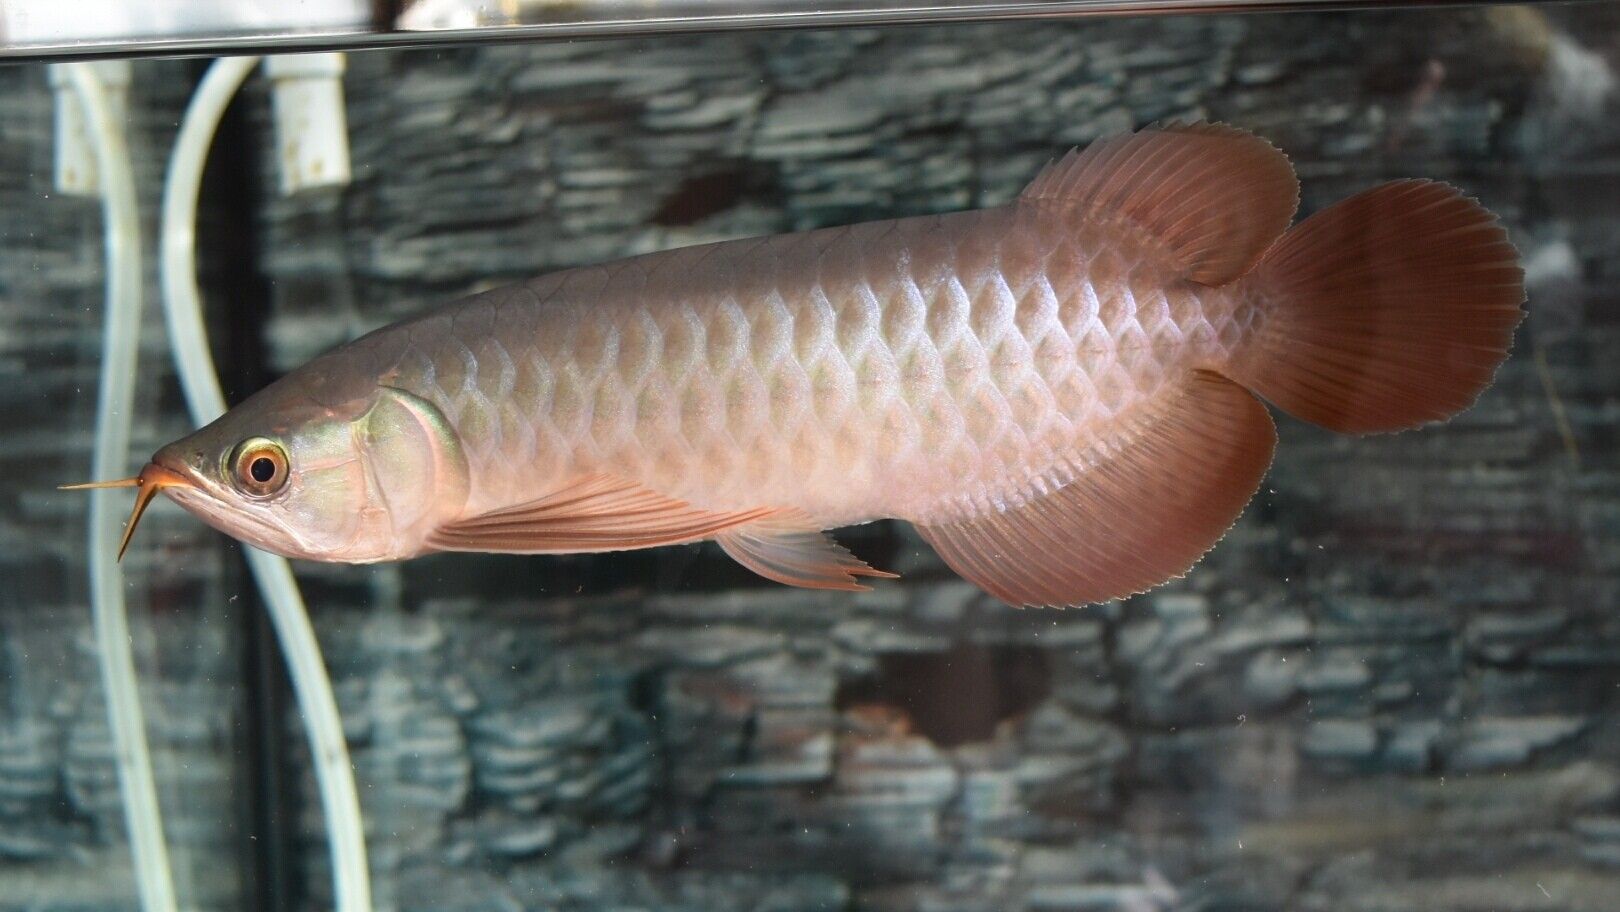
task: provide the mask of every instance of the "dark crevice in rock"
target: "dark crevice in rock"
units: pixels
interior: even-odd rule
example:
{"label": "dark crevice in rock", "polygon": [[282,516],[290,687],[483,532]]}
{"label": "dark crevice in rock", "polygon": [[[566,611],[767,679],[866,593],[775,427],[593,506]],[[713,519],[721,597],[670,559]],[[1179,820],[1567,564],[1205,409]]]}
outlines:
{"label": "dark crevice in rock", "polygon": [[834,698],[840,710],[877,705],[902,711],[915,730],[943,748],[992,739],[1002,722],[1020,717],[1043,702],[1052,690],[1046,654],[1038,648],[1019,645],[987,645],[960,641],[947,651],[935,653],[886,653],[879,655],[875,673],[843,683]]}
{"label": "dark crevice in rock", "polygon": [[743,198],[749,182],[747,170],[736,168],[692,176],[681,183],[666,197],[650,219],[652,223],[663,226],[680,226],[694,224],[734,206]]}

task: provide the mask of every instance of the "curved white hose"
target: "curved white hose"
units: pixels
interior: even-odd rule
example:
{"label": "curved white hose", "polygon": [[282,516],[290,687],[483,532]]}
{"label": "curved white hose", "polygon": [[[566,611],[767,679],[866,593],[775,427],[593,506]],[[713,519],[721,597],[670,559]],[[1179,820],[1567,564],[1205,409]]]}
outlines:
{"label": "curved white hose", "polygon": [[[112,490],[91,491],[89,549],[90,594],[97,646],[138,890],[144,912],[175,912],[176,901],[139,698],[124,596],[123,577],[116,559],[124,516]],[[67,64],[67,73],[85,111],[103,190],[106,273],[106,303],[93,478],[115,478],[126,474],[139,337],[142,288],[141,246],[136,189],[122,125],[113,120],[104,86],[88,63]]]}
{"label": "curved white hose", "polygon": [[[353,774],[336,702],[315,634],[288,563],[281,558],[244,545],[284,653],[304,724],[329,834],[336,907],[341,912],[370,912],[371,900],[364,834]],[[220,58],[210,68],[189,105],[168,167],[162,209],[161,275],[165,315],[182,386],[196,424],[208,424],[225,411],[226,404],[210,354],[195,275],[194,237],[198,194],[207,153],[226,106],[257,63],[257,57]],[[111,555],[115,546],[109,544],[102,552]]]}

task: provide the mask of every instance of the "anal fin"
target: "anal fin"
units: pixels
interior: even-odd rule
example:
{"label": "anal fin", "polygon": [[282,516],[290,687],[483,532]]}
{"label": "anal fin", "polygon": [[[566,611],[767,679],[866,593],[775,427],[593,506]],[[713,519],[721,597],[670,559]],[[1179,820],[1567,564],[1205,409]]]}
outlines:
{"label": "anal fin", "polygon": [[1074,605],[1099,602],[1139,593],[1184,573],[1225,534],[1252,496],[1269,465],[1276,435],[1266,407],[1241,387],[1213,373],[1197,371],[1073,460],[1075,479],[1060,488],[1007,509],[952,522],[919,525],[919,530],[951,568],[995,596],[1014,605]]}
{"label": "anal fin", "polygon": [[716,540],[729,556],[759,575],[784,584],[806,588],[864,591],[870,588],[858,582],[858,577],[896,578],[895,574],[876,570],[839,545],[807,517],[797,511],[787,511],[731,528],[717,535]]}

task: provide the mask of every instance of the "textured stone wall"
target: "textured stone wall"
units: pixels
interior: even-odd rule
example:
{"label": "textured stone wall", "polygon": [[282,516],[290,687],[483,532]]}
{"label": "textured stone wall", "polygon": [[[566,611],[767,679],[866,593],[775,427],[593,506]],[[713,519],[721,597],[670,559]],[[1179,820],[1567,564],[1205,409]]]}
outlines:
{"label": "textured stone wall", "polygon": [[[1620,474],[1614,443],[1620,334],[1620,131],[1596,73],[1620,61],[1620,15],[1591,4],[1539,15],[1500,10],[1154,19],[721,36],[352,55],[347,86],[356,183],[341,193],[268,202],[259,215],[257,261],[272,283],[261,339],[272,368],[287,369],[336,341],[470,290],[581,262],[714,239],[1001,202],[1065,147],[1157,118],[1210,116],[1261,131],[1295,158],[1309,211],[1385,178],[1451,179],[1502,214],[1531,263],[1536,293],[1514,357],[1476,409],[1444,427],[1393,437],[1348,440],[1282,418],[1277,466],[1237,529],[1187,579],[1126,603],[1074,611],[1011,611],[952,577],[907,528],[881,524],[840,534],[857,553],[906,577],[860,596],[786,590],[750,577],[710,547],[592,557],[512,558],[453,555],[373,568],[299,566],[339,690],[361,783],[380,909],[933,910],[1611,910],[1620,891]],[[321,909],[329,892],[319,813],[293,716],[285,739],[295,763],[294,905]],[[17,594],[0,605],[6,649],[54,650],[89,668],[59,595]],[[79,585],[81,514],[34,494],[32,535],[57,542],[59,586]],[[229,607],[230,588],[202,582],[175,594],[169,624],[178,650]],[[83,271],[67,293],[94,304],[94,226],[83,213],[43,236]],[[150,531],[146,565],[177,548],[216,562],[209,535],[178,519]],[[103,815],[98,837],[38,838],[68,855],[121,838]],[[0,847],[0,885],[50,866]],[[60,417],[39,412],[33,436],[61,448]],[[0,281],[38,282],[26,265],[0,259]],[[38,605],[57,605],[54,636],[27,621]],[[64,356],[25,340],[7,343],[54,367]],[[0,820],[78,820],[55,804],[49,816],[0,811]],[[96,327],[88,316],[69,339],[87,353]],[[24,768],[62,777],[58,754]],[[10,701],[42,717],[39,690]],[[158,403],[172,431],[179,405],[168,392]],[[37,135],[6,155],[44,156]],[[256,88],[251,111],[262,133],[267,106]],[[89,385],[72,406],[88,428]]]}

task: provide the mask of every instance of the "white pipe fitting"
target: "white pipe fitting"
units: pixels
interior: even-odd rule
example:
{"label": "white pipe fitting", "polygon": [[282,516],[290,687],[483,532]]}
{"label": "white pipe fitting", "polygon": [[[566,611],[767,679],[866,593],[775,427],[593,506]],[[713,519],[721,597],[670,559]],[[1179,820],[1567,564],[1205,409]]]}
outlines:
{"label": "white pipe fitting", "polygon": [[[101,192],[102,184],[96,150],[83,100],[75,90],[68,64],[53,64],[47,70],[49,83],[55,96],[54,185],[60,193],[78,196],[96,196]],[[127,122],[128,91],[132,76],[132,63],[128,60],[107,60],[89,64],[103,90],[109,122],[121,126]]]}
{"label": "white pipe fitting", "polygon": [[288,195],[307,189],[348,184],[350,177],[350,163],[344,102],[341,78],[345,68],[345,56],[340,53],[311,53],[268,57],[265,63],[265,72],[272,82],[272,95],[282,193]]}

